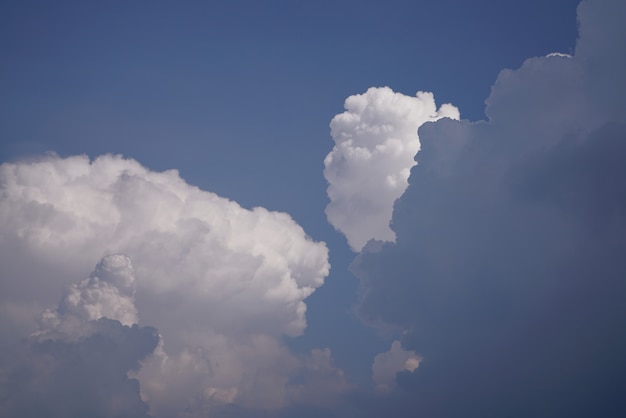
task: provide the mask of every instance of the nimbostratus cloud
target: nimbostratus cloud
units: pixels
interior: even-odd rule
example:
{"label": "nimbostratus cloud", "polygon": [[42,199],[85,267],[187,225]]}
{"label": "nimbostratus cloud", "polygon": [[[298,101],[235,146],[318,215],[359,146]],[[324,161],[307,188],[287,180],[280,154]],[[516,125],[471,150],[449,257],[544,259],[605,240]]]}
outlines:
{"label": "nimbostratus cloud", "polygon": [[[64,286],[68,289],[57,311],[48,311],[40,318],[51,327],[65,328],[74,316],[91,320],[106,316],[127,325],[137,322],[157,327],[163,342],[139,374],[144,398],[153,402],[152,412],[162,417],[193,400],[202,409],[217,403],[233,402],[270,407],[289,401],[288,377],[301,363],[280,343],[280,337],[301,335],[306,326],[304,300],[322,285],[329,271],[328,252],[325,244],[312,241],[288,215],[259,208],[247,210],[235,203],[185,183],[175,170],[154,173],[132,160],[109,154],[91,161],[85,155],[63,158],[51,154],[37,160],[2,164],[0,170],[0,262],[2,266],[0,307],[3,317],[0,329],[5,336],[28,336],[35,324],[29,319],[53,304]],[[75,283],[101,256],[125,254],[105,259],[88,279]],[[160,406],[159,402],[169,396],[169,404]],[[129,256],[136,274],[131,274]]]}
{"label": "nimbostratus cloud", "polygon": [[331,122],[331,135],[335,143],[332,151],[326,156],[324,174],[329,184],[327,191],[330,201],[326,209],[328,220],[336,229],[345,235],[352,250],[358,252],[371,239],[391,242],[396,238],[389,226],[394,202],[406,189],[410,170],[416,163],[414,158],[420,147],[417,130],[423,123],[446,117],[458,119],[459,113],[456,107],[446,103],[437,109],[432,92],[419,92],[413,97],[394,92],[388,87],[368,89],[366,93],[354,95],[347,98],[344,105],[346,111],[335,116]]}
{"label": "nimbostratus cloud", "polygon": [[574,56],[552,54],[527,60],[520,69],[501,72],[486,103],[487,121],[476,122],[444,120],[426,124],[419,130],[423,148],[417,156],[419,164],[412,169],[409,187],[395,205],[392,226],[397,236],[396,242],[366,247],[351,267],[361,280],[360,316],[369,323],[395,327],[403,332],[402,347],[424,357],[417,370],[396,375],[396,384],[409,394],[398,416],[621,416],[626,413],[623,391],[626,387],[626,184],[626,50],[626,4],[623,1],[585,1],[579,6],[580,36]]}

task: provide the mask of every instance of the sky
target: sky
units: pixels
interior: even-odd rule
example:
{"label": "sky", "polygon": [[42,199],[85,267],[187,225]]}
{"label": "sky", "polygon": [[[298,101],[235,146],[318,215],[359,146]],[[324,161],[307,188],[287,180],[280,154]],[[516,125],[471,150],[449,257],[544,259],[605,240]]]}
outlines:
{"label": "sky", "polygon": [[0,4],[0,400],[0,416],[194,417],[346,417],[623,416],[626,412],[626,304],[626,124],[626,4],[622,0],[542,1],[388,1],[53,2],[25,1]]}

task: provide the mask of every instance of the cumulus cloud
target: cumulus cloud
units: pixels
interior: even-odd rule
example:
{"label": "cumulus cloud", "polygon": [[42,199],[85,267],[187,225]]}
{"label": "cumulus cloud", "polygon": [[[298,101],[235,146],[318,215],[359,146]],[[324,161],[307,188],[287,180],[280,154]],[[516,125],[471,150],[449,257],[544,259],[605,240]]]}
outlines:
{"label": "cumulus cloud", "polygon": [[135,283],[135,275],[130,258],[123,255],[111,255],[103,258],[97,265],[95,270],[90,277],[69,286],[56,310],[47,309],[39,316],[40,329],[34,334],[43,339],[59,333],[65,336],[73,335],[80,336],[84,331],[83,326],[91,321],[106,318],[119,321],[123,325],[129,326],[138,323],[137,310],[134,303]]}
{"label": "cumulus cloud", "polygon": [[17,417],[47,416],[52,417],[83,416],[130,417],[148,417],[148,405],[141,399],[139,382],[127,375],[140,369],[140,364],[157,346],[160,338],[153,327],[139,327],[136,323],[136,312],[132,299],[134,288],[134,274],[129,258],[121,255],[112,255],[101,260],[89,278],[72,285],[66,291],[56,309],[45,311],[40,318],[40,328],[28,338],[14,344],[10,350],[3,350],[0,356],[0,416]]}
{"label": "cumulus cloud", "polygon": [[398,373],[396,383],[409,393],[398,416],[545,416],[622,416],[626,411],[623,392],[626,388],[626,305],[626,182],[626,111],[625,86],[626,40],[623,21],[626,16],[626,4],[622,1],[584,1],[579,7],[580,37],[574,56],[554,55],[529,59],[518,69],[501,72],[486,103],[488,120],[474,123],[447,119],[423,125],[419,131],[422,144],[405,193],[396,202],[392,222],[397,242],[366,246],[351,267],[361,280],[360,316],[367,322],[405,331],[401,346],[424,357],[414,373]]}
{"label": "cumulus cloud", "polygon": [[[279,409],[287,410],[291,405],[332,407],[339,397],[354,388],[348,382],[342,370],[335,365],[330,349],[315,349],[305,356],[295,356],[274,339],[263,336],[257,336],[244,341],[230,342],[226,349],[214,341],[212,346],[187,350],[176,356],[168,356],[158,347],[152,359],[144,363],[138,375],[142,385],[142,394],[156,416],[172,416],[201,417],[209,416],[224,417],[257,416],[261,414],[280,415]],[[180,398],[186,398],[186,404],[181,409]],[[192,397],[182,395],[193,393]],[[183,409],[187,412],[181,415]]]}
{"label": "cumulus cloud", "polygon": [[383,393],[389,391],[394,387],[397,373],[403,371],[414,372],[418,367],[421,359],[414,351],[404,350],[401,345],[400,341],[393,341],[389,351],[377,355],[374,359],[372,367],[373,376],[373,380],[376,385],[376,390]]}
{"label": "cumulus cloud", "polygon": [[332,404],[336,399],[338,395],[349,391],[353,387],[348,382],[342,370],[335,365],[332,356],[331,350],[327,348],[323,349],[313,349],[309,356],[305,357],[301,363],[299,373],[293,375],[290,390],[290,396],[294,401],[294,403],[315,405],[318,406],[327,406]]}
{"label": "cumulus cloud", "polygon": [[359,252],[368,240],[394,241],[395,235],[389,227],[394,202],[405,191],[411,167],[416,164],[414,157],[420,147],[417,130],[424,123],[446,117],[459,120],[458,108],[446,103],[437,109],[432,92],[419,92],[413,97],[394,92],[388,87],[368,89],[367,93],[350,96],[344,103],[346,111],[335,116],[331,122],[331,135],[335,143],[332,151],[326,156],[324,174],[329,184],[327,191],[330,201],[326,209],[328,220],[336,229],[345,235],[351,248]]}
{"label": "cumulus cloud", "polygon": [[[287,214],[256,208],[248,210],[231,201],[184,183],[176,171],[152,172],[135,161],[107,154],[90,161],[85,155],[64,158],[50,155],[34,160],[0,165],[0,262],[2,266],[0,308],[4,314],[1,332],[27,335],[35,324],[24,320],[28,310],[34,315],[52,304],[63,286],[68,289],[57,311],[45,311],[40,320],[49,331],[73,329],[77,318],[92,320],[106,316],[127,325],[137,322],[157,327],[162,337],[159,348],[138,373],[143,395],[157,416],[170,416],[196,404],[207,409],[214,403],[236,402],[269,407],[284,405],[290,373],[299,368],[299,361],[281,344],[281,337],[301,335],[306,326],[306,299],[322,284],[329,271],[328,252],[324,243],[313,242]],[[74,279],[90,269],[90,264],[108,254],[126,254],[105,258],[90,277],[73,285]],[[169,396],[168,405],[158,403]]]}

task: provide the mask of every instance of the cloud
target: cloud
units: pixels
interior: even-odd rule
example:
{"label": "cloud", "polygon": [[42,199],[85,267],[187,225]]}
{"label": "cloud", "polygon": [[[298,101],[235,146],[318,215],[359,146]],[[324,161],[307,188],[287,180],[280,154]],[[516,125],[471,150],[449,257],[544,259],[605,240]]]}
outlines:
{"label": "cloud", "polygon": [[407,188],[410,169],[416,164],[414,157],[421,146],[416,131],[423,123],[446,117],[459,119],[458,109],[447,103],[437,109],[432,92],[419,92],[413,97],[394,92],[388,87],[370,89],[364,94],[350,96],[344,103],[346,111],[335,116],[331,122],[331,134],[335,143],[333,150],[326,156],[324,174],[329,184],[327,191],[330,201],[326,209],[328,220],[336,229],[345,235],[351,248],[357,252],[371,239],[394,242],[395,234],[389,227],[394,202]]}
{"label": "cloud", "polygon": [[68,287],[56,310],[47,310],[41,315],[40,328],[28,338],[14,344],[10,350],[2,350],[0,357],[0,416],[17,417],[47,416],[52,417],[83,416],[148,417],[148,405],[141,399],[139,381],[129,377],[129,373],[138,371],[142,360],[146,359],[157,347],[160,338],[153,327],[139,327],[135,322],[136,312],[132,299],[135,278],[129,257],[114,254],[101,260],[89,278]]}
{"label": "cloud", "polygon": [[402,348],[400,341],[394,341],[388,351],[377,355],[374,359],[372,367],[373,376],[373,380],[376,385],[376,391],[384,393],[392,389],[395,383],[397,373],[403,371],[414,372],[419,366],[421,359],[414,351],[407,351]]}
{"label": "cloud", "polygon": [[[254,415],[267,414],[274,416],[290,406],[312,406],[331,408],[341,396],[354,388],[348,383],[343,371],[334,364],[330,349],[315,349],[307,356],[296,357],[274,339],[263,336],[257,336],[244,342],[231,343],[226,348],[217,343],[202,349],[187,350],[177,356],[167,356],[158,349],[152,360],[144,363],[138,375],[142,384],[142,394],[158,417],[176,416],[185,408],[188,417],[202,417],[207,415],[223,417],[243,417],[245,410]],[[186,399],[187,403],[181,408],[180,399]],[[195,397],[183,396],[192,392]]]}
{"label": "cloud", "polygon": [[[280,340],[285,336],[299,336],[306,328],[306,299],[322,284],[329,271],[328,252],[324,243],[313,242],[289,215],[260,208],[248,210],[231,201],[184,183],[176,171],[152,172],[135,161],[107,154],[90,161],[86,156],[62,157],[50,155],[34,160],[0,165],[0,261],[2,265],[0,307],[4,314],[0,330],[7,338],[28,335],[36,324],[23,319],[53,305],[61,288],[68,288],[57,311],[46,311],[41,319],[51,331],[77,330],[72,324],[107,316],[127,325],[135,322],[158,327],[161,337],[160,345],[138,373],[143,397],[150,402],[151,412],[157,416],[171,416],[195,405],[201,411],[217,403],[237,403],[268,408],[282,406],[288,399],[290,373],[298,372],[302,360],[289,353]],[[110,254],[125,254],[104,259],[90,277],[78,283],[72,283],[90,269],[92,262]]]}
{"label": "cloud", "polygon": [[119,321],[123,325],[130,326],[138,322],[138,314],[134,303],[135,285],[136,278],[130,257],[122,255],[111,255],[103,258],[97,265],[95,270],[90,277],[69,286],[56,310],[46,309],[39,318],[40,330],[35,334],[41,338],[52,336],[58,333],[66,336],[73,335],[79,336],[83,332],[82,327],[90,321],[106,318]]}
{"label": "cloud", "polygon": [[423,125],[419,132],[422,144],[405,193],[396,202],[391,223],[397,243],[369,243],[351,266],[362,284],[358,313],[367,323],[403,330],[402,347],[424,357],[417,371],[398,373],[396,383],[407,394],[401,416],[622,416],[626,411],[622,394],[626,387],[626,304],[626,182],[626,100],[624,95],[626,44],[622,22],[626,14],[626,3],[619,1],[586,1],[579,6],[580,36],[574,56],[553,55],[528,59],[519,70],[502,70],[487,101],[487,121],[474,122],[445,119]]}
{"label": "cloud", "polygon": [[155,348],[158,340],[155,330],[149,327],[125,326],[114,320],[102,319],[89,322],[90,332],[74,340],[60,339],[30,339],[21,343],[11,352],[3,354],[2,379],[0,376],[0,416],[23,417],[43,416],[50,417],[86,416],[121,417],[148,417],[148,406],[141,400],[138,380],[128,378],[127,373],[140,367],[139,362]]}
{"label": "cloud", "polygon": [[354,388],[349,384],[342,370],[337,367],[334,363],[330,349],[326,348],[324,349],[313,349],[310,354],[301,363],[299,373],[292,377],[293,383],[290,388],[290,397],[294,400],[293,404],[303,404],[314,405],[319,407],[332,405],[337,399],[338,395],[343,394]]}

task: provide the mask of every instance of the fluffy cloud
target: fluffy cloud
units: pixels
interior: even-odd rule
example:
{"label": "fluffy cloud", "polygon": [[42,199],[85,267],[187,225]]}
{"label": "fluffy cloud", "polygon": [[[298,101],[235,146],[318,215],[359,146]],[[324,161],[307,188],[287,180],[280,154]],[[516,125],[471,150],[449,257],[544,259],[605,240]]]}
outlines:
{"label": "fluffy cloud", "polygon": [[[39,161],[2,165],[0,171],[3,193],[0,209],[2,243],[31,256],[35,264],[74,265],[73,277],[80,275],[90,263],[72,261],[79,250],[82,259],[96,260],[107,253],[118,252],[132,256],[139,277],[146,278],[138,284],[140,306],[147,296],[167,295],[170,303],[183,310],[203,305],[205,317],[197,320],[229,332],[244,332],[265,320],[275,334],[299,335],[305,327],[305,298],[321,285],[329,270],[325,244],[312,242],[287,214],[268,211],[262,208],[247,210],[233,202],[186,184],[175,171],[159,173],[149,171],[134,161],[115,156],[103,156],[91,162],[84,156],[65,158],[50,156]],[[152,304],[139,309],[150,311],[149,316],[160,316],[161,309]],[[14,265],[8,254],[3,259],[3,264]],[[38,277],[22,275],[25,281],[37,281]],[[179,300],[184,294],[185,304]]]}
{"label": "fluffy cloud", "polygon": [[135,275],[130,258],[123,255],[111,255],[104,258],[98,263],[94,272],[87,278],[69,287],[56,310],[46,309],[39,318],[40,328],[35,335],[41,338],[47,338],[59,334],[65,336],[79,336],[85,332],[84,327],[92,321],[104,318],[116,320],[123,325],[130,326],[138,322],[137,310],[134,303],[135,283]]}
{"label": "fluffy cloud", "polygon": [[[258,336],[244,342],[230,343],[229,350],[223,349],[215,342],[212,347],[185,351],[177,356],[167,356],[158,347],[155,356],[144,364],[138,375],[142,385],[142,393],[156,416],[167,416],[202,417],[281,416],[293,406],[307,409],[313,406],[331,408],[339,401],[340,396],[354,388],[348,383],[344,374],[334,363],[330,349],[314,349],[308,355],[296,357],[274,339]],[[183,397],[187,403],[181,408],[180,402]],[[182,395],[192,393],[193,397]]]}
{"label": "fluffy cloud", "polygon": [[53,417],[82,416],[148,417],[148,405],[141,399],[139,383],[136,379],[129,378],[128,374],[139,370],[141,362],[158,347],[159,337],[155,329],[150,327],[139,327],[136,323],[136,311],[132,299],[135,278],[129,257],[113,255],[102,259],[90,277],[68,288],[56,309],[46,311],[41,315],[40,328],[28,338],[17,343],[0,354],[0,415],[16,417],[46,416]]}
{"label": "fluffy cloud", "polygon": [[[233,402],[270,408],[286,403],[290,373],[298,371],[301,363],[280,342],[281,337],[301,335],[306,325],[304,300],[322,285],[329,268],[326,245],[312,241],[288,215],[259,208],[246,210],[236,203],[184,183],[176,171],[152,172],[135,161],[108,154],[91,161],[85,155],[66,158],[50,155],[37,160],[0,165],[0,262],[2,266],[0,308],[3,313],[1,332],[26,335],[35,324],[23,319],[50,305],[64,286],[68,289],[57,311],[46,311],[40,319],[50,332],[76,330],[75,324],[105,316],[127,325],[137,322],[158,327],[162,339],[158,349],[138,374],[144,398],[150,401],[153,414],[170,417],[186,408],[210,408],[212,404]],[[83,276],[93,261],[114,253],[128,255],[105,258],[89,278],[73,285],[75,278]],[[135,275],[128,257],[133,261]]]}
{"label": "fluffy cloud", "polygon": [[437,109],[432,92],[418,92],[415,98],[394,92],[389,87],[371,88],[364,94],[350,96],[344,103],[346,111],[334,117],[330,125],[335,146],[325,159],[324,175],[329,184],[327,192],[330,199],[326,212],[329,222],[345,235],[351,248],[358,252],[371,239],[393,242],[395,234],[389,227],[394,202],[405,191],[411,167],[416,164],[414,157],[421,146],[416,132],[423,123],[446,117],[459,119],[459,111],[448,103]]}
{"label": "fluffy cloud", "polygon": [[488,121],[473,123],[448,119],[426,124],[419,130],[423,148],[417,155],[418,165],[412,169],[408,189],[396,203],[392,223],[397,243],[368,244],[351,267],[361,280],[359,313],[365,321],[405,331],[401,346],[423,355],[423,361],[414,373],[398,373],[396,383],[410,394],[398,416],[587,416],[622,416],[626,411],[623,393],[626,388],[626,304],[626,164],[625,33],[626,3],[619,1],[585,1],[579,6],[580,39],[573,57],[556,54],[527,60],[520,69],[501,72],[487,101]]}

